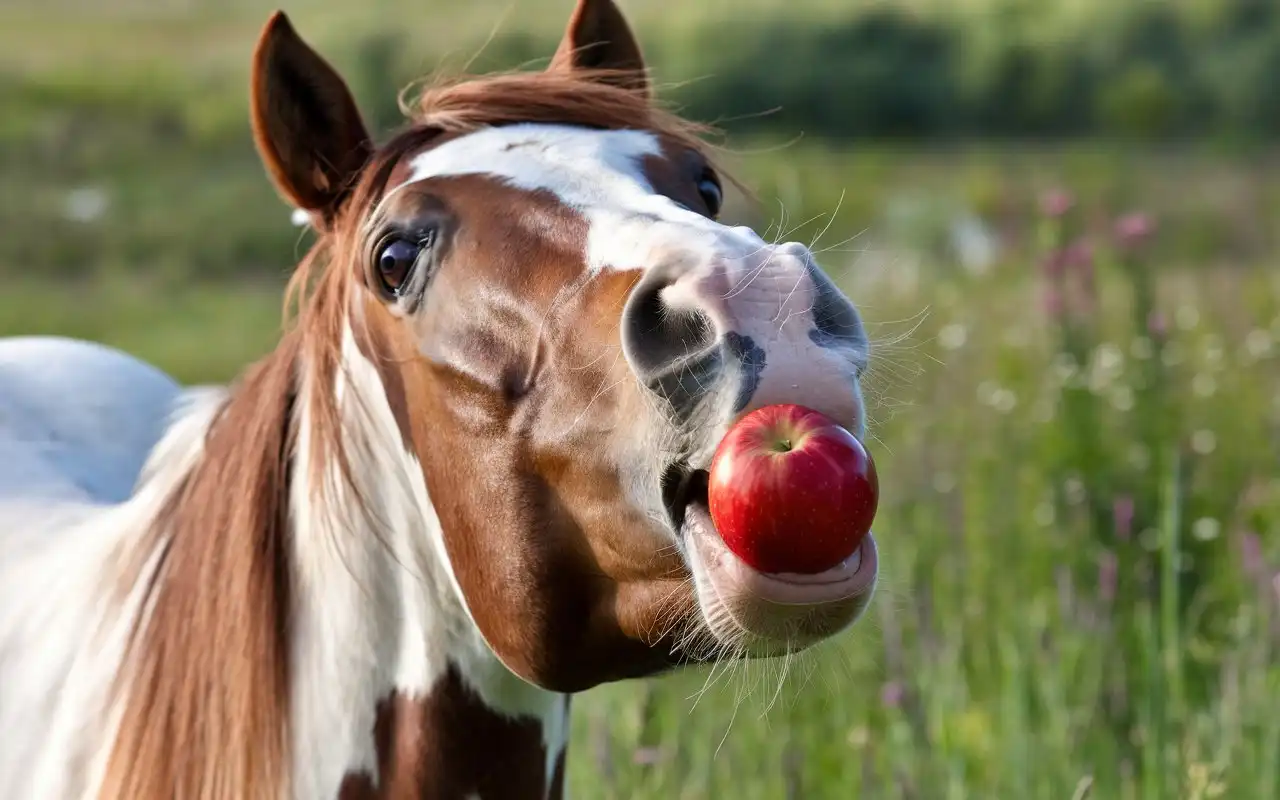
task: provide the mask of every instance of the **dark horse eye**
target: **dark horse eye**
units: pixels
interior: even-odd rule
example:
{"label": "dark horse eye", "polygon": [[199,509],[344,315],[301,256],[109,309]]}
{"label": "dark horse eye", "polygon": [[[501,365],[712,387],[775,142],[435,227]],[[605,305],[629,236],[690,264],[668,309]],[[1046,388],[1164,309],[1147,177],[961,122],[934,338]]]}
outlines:
{"label": "dark horse eye", "polygon": [[383,245],[377,256],[377,264],[378,276],[384,290],[391,295],[397,295],[407,285],[425,243],[403,238],[396,238]]}
{"label": "dark horse eye", "polygon": [[713,174],[708,170],[701,176],[697,187],[700,195],[707,208],[709,215],[714,218],[719,215],[723,201],[723,192],[720,184]]}

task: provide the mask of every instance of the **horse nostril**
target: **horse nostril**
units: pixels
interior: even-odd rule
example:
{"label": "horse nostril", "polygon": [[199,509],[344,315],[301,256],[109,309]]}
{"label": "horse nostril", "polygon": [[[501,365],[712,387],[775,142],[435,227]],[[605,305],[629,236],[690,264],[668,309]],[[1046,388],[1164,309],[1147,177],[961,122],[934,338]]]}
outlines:
{"label": "horse nostril", "polygon": [[717,332],[711,317],[701,308],[673,307],[664,301],[663,293],[675,280],[656,269],[634,288],[622,312],[621,335],[624,354],[635,372],[644,382],[674,402],[690,398],[696,391],[709,368],[718,363]]}
{"label": "horse nostril", "polygon": [[810,266],[809,273],[814,285],[814,304],[812,310],[815,328],[809,337],[816,344],[823,347],[852,347],[865,353],[867,346],[865,329],[858,311],[853,303],[844,297],[827,275],[819,269]]}

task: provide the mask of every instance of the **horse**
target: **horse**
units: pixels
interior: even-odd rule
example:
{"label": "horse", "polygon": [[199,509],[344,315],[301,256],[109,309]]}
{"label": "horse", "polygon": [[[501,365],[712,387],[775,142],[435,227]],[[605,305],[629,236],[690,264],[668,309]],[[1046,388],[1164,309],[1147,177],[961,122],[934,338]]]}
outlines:
{"label": "horse", "polygon": [[[388,141],[375,144],[342,77],[278,11],[265,23],[252,55],[250,110],[254,143],[276,191],[307,217],[316,237],[289,280],[286,324],[275,348],[225,386],[185,388],[120,352],[62,341],[0,370],[0,399],[22,396],[45,416],[0,415],[6,463],[0,487],[0,796],[8,798],[562,798],[571,696],[604,683],[653,676],[687,665],[787,656],[843,634],[865,613],[880,569],[873,534],[843,563],[820,575],[770,574],[754,570],[725,547],[707,510],[707,470],[721,436],[745,413],[778,402],[804,403],[865,436],[861,381],[871,353],[860,313],[799,242],[767,242],[753,229],[720,221],[726,181],[702,128],[659,107],[638,42],[613,0],[579,0],[546,68],[444,80],[424,90]],[[80,420],[89,432],[53,448],[61,414]],[[72,351],[81,355],[42,378],[48,363]]]}

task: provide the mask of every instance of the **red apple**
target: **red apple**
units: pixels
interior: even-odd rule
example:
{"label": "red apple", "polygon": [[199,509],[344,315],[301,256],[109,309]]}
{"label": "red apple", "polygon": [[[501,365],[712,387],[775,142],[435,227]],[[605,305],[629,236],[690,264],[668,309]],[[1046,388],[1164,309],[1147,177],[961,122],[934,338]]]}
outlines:
{"label": "red apple", "polygon": [[765,406],[744,416],[731,427],[718,447],[709,472],[708,502],[711,518],[727,547],[752,568],[763,572],[815,574],[834,568],[854,553],[869,531],[878,505],[878,479],[873,461],[860,442],[849,431],[818,411],[794,403]]}

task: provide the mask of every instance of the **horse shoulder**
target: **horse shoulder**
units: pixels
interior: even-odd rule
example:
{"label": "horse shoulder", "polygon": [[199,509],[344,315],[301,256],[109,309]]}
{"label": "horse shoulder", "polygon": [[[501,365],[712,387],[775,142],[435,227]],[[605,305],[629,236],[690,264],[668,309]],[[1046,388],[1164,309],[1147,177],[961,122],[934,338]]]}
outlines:
{"label": "horse shoulder", "polygon": [[184,388],[160,369],[119,350],[93,342],[57,337],[32,336],[0,339],[0,454],[0,500],[60,499],[104,503],[121,502],[129,496],[149,454],[167,428],[173,412],[184,396]]}

